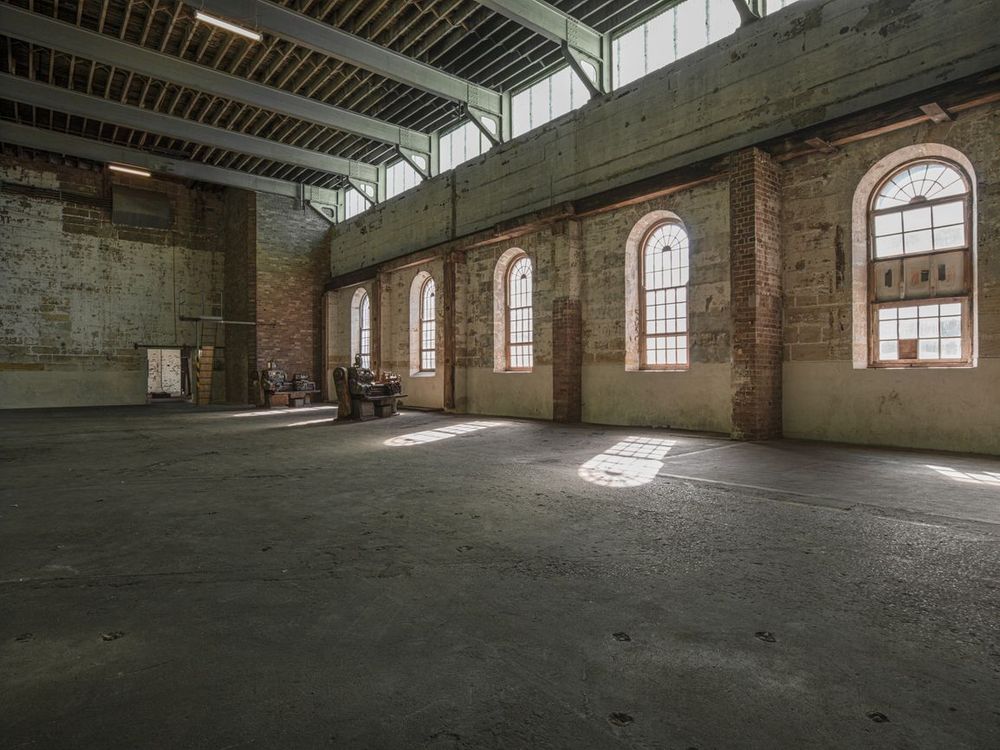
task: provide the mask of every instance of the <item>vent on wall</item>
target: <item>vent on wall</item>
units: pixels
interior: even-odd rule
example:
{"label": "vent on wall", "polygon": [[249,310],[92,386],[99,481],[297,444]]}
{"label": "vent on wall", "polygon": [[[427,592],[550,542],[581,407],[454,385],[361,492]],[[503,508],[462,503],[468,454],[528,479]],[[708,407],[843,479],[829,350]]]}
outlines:
{"label": "vent on wall", "polygon": [[169,229],[172,223],[171,208],[168,196],[161,193],[118,185],[114,185],[112,192],[112,220],[114,224],[157,229]]}

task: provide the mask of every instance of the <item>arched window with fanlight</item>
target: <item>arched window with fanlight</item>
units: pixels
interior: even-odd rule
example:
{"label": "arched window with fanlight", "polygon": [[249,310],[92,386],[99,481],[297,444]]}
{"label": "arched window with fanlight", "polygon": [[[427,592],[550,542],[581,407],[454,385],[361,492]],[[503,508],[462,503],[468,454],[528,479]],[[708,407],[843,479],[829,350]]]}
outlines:
{"label": "arched window with fanlight", "polygon": [[419,367],[421,372],[430,373],[436,371],[436,289],[434,280],[429,275],[423,283],[420,291],[419,320],[420,358]]}
{"label": "arched window with fanlight", "polygon": [[868,262],[869,344],[871,365],[892,367],[966,365],[972,361],[974,250],[972,185],[966,172],[958,164],[944,158],[926,158],[902,164],[886,175],[871,195],[868,211]]}
{"label": "arched window with fanlight", "polygon": [[352,360],[356,355],[361,355],[361,366],[371,368],[371,307],[369,294],[363,289],[358,289],[352,301]]}
{"label": "arched window with fanlight", "polygon": [[648,231],[639,247],[640,258],[638,265],[640,284],[640,361],[642,369],[686,369],[689,364],[689,348],[687,302],[687,286],[689,279],[689,241],[685,228],[678,221],[665,221],[655,225]]}
{"label": "arched window with fanlight", "polygon": [[531,259],[525,254],[521,254],[513,260],[508,271],[506,287],[506,355],[507,369],[513,371],[526,371],[533,368],[533,316],[532,293],[533,284]]}

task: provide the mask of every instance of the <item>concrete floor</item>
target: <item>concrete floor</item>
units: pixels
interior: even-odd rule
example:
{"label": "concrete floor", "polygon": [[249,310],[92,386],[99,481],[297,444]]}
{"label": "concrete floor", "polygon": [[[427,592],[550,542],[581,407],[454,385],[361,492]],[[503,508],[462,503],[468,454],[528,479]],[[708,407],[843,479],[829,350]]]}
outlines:
{"label": "concrete floor", "polygon": [[1000,748],[1000,462],[984,458],[787,442],[750,445],[676,433],[417,413],[365,424],[332,425],[332,409],[250,412],[170,406],[0,413],[0,746],[7,748],[780,748]]}

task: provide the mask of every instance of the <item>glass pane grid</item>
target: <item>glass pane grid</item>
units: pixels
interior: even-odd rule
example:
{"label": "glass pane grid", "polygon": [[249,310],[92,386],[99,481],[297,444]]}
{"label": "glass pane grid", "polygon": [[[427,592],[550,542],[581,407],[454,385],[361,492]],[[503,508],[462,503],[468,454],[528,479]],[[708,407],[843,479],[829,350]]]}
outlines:
{"label": "glass pane grid", "polygon": [[892,176],[882,187],[877,195],[874,208],[877,210],[907,206],[918,200],[931,201],[953,196],[965,195],[968,191],[964,179],[954,167],[941,162],[932,161],[914,164],[903,169]]}
{"label": "glass pane grid", "polygon": [[371,316],[370,299],[366,293],[362,298],[359,305],[359,352],[361,356],[361,363],[362,367],[371,368],[370,347],[371,349]]}
{"label": "glass pane grid", "polygon": [[966,244],[965,202],[960,200],[925,206],[896,210],[874,216],[875,257],[880,258],[941,250],[963,248]]}
{"label": "glass pane grid", "polygon": [[878,309],[878,361],[959,361],[963,358],[962,333],[962,303],[929,304],[895,307],[883,307]]}
{"label": "glass pane grid", "polygon": [[531,261],[526,255],[514,261],[508,276],[508,316],[507,325],[508,369],[530,369],[533,365],[533,319],[532,296],[532,272]]}
{"label": "glass pane grid", "polygon": [[687,285],[689,278],[689,250],[687,234],[679,224],[671,223],[660,226],[650,234],[643,249],[644,352],[643,365],[652,368],[682,368],[688,366],[687,305]]}

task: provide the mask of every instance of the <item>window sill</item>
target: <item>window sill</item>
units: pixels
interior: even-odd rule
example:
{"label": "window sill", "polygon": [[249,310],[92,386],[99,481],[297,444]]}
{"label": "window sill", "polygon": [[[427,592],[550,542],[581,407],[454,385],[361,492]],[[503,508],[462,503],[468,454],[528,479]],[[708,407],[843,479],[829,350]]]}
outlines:
{"label": "window sill", "polygon": [[682,373],[691,371],[689,366],[685,366],[683,367],[670,367],[654,368],[650,367],[630,368],[626,368],[626,372],[633,373]]}
{"label": "window sill", "polygon": [[932,369],[972,369],[976,367],[978,363],[968,362],[932,362],[910,363],[894,363],[869,363],[865,369],[884,370],[909,370]]}
{"label": "window sill", "polygon": [[502,374],[521,375],[532,374],[533,369],[494,369],[494,374]]}
{"label": "window sill", "polygon": [[410,376],[412,378],[432,378],[436,376],[436,371],[411,371]]}

